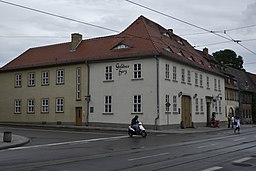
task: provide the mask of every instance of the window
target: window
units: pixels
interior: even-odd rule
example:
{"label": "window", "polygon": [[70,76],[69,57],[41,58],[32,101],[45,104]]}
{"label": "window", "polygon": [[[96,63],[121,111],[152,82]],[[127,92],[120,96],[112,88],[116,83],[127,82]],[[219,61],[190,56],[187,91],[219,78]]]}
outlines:
{"label": "window", "polygon": [[221,105],[221,99],[219,102],[219,114],[223,113],[220,111],[222,110]]}
{"label": "window", "polygon": [[15,102],[14,107],[15,105],[14,112],[16,114],[20,114],[21,112],[21,100],[20,101],[19,99],[15,100],[14,104]]}
{"label": "window", "polygon": [[169,95],[166,95],[165,100],[166,112],[170,112],[170,104]]}
{"label": "window", "polygon": [[142,113],[142,96],[140,95],[134,95],[133,98],[133,113]]}
{"label": "window", "polygon": [[190,84],[191,84],[191,71],[189,69],[187,72],[187,83]]}
{"label": "window", "polygon": [[197,97],[195,100],[195,110],[196,114],[199,114],[199,99]]}
{"label": "window", "polygon": [[81,100],[81,69],[79,66],[76,70],[76,98],[77,100]]}
{"label": "window", "polygon": [[59,113],[64,112],[64,98],[56,98],[56,112]]}
{"label": "window", "polygon": [[30,113],[34,113],[35,111],[35,100],[33,99],[28,99],[27,106],[27,112]]}
{"label": "window", "polygon": [[106,81],[113,80],[113,76],[111,75],[113,75],[112,66],[106,66],[105,69],[105,79]]}
{"label": "window", "polygon": [[142,64],[134,64],[134,68],[133,69],[134,73],[133,77],[134,79],[138,79],[142,78]]}
{"label": "window", "polygon": [[121,49],[125,49],[130,48],[128,45],[122,44],[120,44],[118,45],[112,49],[116,50]]}
{"label": "window", "polygon": [[209,76],[207,76],[206,79],[207,85],[207,89],[210,89]]}
{"label": "window", "polygon": [[112,96],[105,96],[104,99],[104,113],[112,113]]}
{"label": "window", "polygon": [[166,64],[165,67],[165,79],[168,79],[169,81],[170,77],[170,71],[169,64]]}
{"label": "window", "polygon": [[183,67],[181,70],[181,82],[183,82],[184,84],[185,80],[185,69]]}
{"label": "window", "polygon": [[15,74],[15,87],[21,87],[22,85],[22,74],[18,73],[19,74]]}
{"label": "window", "polygon": [[200,81],[200,87],[203,87],[203,77],[201,73],[199,77]]}
{"label": "window", "polygon": [[173,66],[173,81],[177,81],[177,67],[175,66]]}
{"label": "window", "polygon": [[49,85],[49,72],[47,71],[43,71],[41,76],[42,80],[40,81],[42,81],[42,85]]}
{"label": "window", "polygon": [[28,73],[28,86],[31,86],[29,87],[34,86],[35,86],[35,73]]}
{"label": "window", "polygon": [[204,102],[202,97],[200,100],[200,111],[202,115],[204,111]]}
{"label": "window", "polygon": [[218,80],[214,79],[214,90],[217,91],[217,81]]}
{"label": "window", "polygon": [[177,103],[177,96],[173,96],[173,112],[177,112],[176,113],[178,112]]}
{"label": "window", "polygon": [[41,100],[41,113],[48,113],[49,111],[49,99],[44,99],[46,98],[42,99]]}
{"label": "window", "polygon": [[195,86],[198,86],[198,73],[195,73]]}
{"label": "window", "polygon": [[64,70],[57,70],[56,73],[56,84],[64,84]]}
{"label": "window", "polygon": [[219,79],[218,82],[218,91],[221,91],[221,84]]}

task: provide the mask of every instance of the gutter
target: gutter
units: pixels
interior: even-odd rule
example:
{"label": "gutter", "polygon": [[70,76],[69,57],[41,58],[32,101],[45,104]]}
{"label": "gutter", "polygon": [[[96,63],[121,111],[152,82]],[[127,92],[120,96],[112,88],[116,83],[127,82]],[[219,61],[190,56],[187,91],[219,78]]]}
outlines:
{"label": "gutter", "polygon": [[85,125],[88,126],[89,126],[89,105],[91,97],[90,96],[90,92],[89,94],[90,90],[90,80],[89,82],[90,78],[90,67],[88,61],[86,61],[87,71],[87,75],[88,73],[87,78],[87,93],[85,97],[87,110],[86,115],[86,120]]}
{"label": "gutter", "polygon": [[157,56],[155,55],[156,62],[157,76],[157,81],[156,79],[157,83],[157,117],[155,119],[155,130],[159,129],[158,128],[158,122],[160,114],[159,109],[159,60]]}

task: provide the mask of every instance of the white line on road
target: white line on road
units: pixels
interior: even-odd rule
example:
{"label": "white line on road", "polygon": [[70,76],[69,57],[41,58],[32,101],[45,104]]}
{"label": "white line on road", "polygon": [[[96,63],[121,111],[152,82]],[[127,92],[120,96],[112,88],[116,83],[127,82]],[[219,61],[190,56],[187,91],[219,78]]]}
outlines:
{"label": "white line on road", "polygon": [[170,154],[167,152],[166,153],[162,153],[148,156],[145,156],[137,158],[128,159],[128,161],[140,160],[150,158],[161,156]]}
{"label": "white line on road", "polygon": [[209,144],[211,145],[207,145],[196,147],[198,148],[201,149],[199,148],[204,148],[212,146],[215,146],[217,144]]}
{"label": "white line on road", "polygon": [[251,157],[247,157],[234,161],[232,162],[234,163],[241,163],[246,161],[252,159]]}
{"label": "white line on road", "polygon": [[87,143],[97,141],[101,141],[112,140],[116,139],[127,138],[127,136],[118,136],[116,137],[97,138],[93,139],[81,140],[74,141],[62,142],[58,143],[44,144],[40,145],[28,146],[21,147],[11,148],[8,150],[20,150],[25,149],[38,148],[45,147],[56,146],[63,145],[78,144]]}
{"label": "white line on road", "polygon": [[222,169],[223,167],[216,166],[214,167],[203,170],[201,171],[214,171]]}
{"label": "white line on road", "polygon": [[233,140],[234,141],[240,141],[245,139],[247,138],[241,138]]}

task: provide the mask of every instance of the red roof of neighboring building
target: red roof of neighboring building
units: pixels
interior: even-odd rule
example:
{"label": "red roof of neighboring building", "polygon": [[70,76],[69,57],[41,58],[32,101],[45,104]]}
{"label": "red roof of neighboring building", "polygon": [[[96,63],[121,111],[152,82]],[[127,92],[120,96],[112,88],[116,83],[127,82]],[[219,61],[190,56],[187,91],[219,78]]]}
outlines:
{"label": "red roof of neighboring building", "polygon": [[[218,69],[212,66],[209,60],[208,60],[190,45],[187,41],[176,35],[171,31],[164,28],[158,24],[142,16],[141,16],[121,33],[116,35],[85,40],[81,41],[78,47],[73,51],[70,50],[71,46],[71,42],[46,46],[38,47],[29,49],[9,63],[0,69],[3,71],[18,69],[23,69],[35,67],[41,67],[46,66],[88,61],[111,59],[135,57],[154,56],[162,56],[178,62],[180,62],[219,74]],[[129,48],[117,49],[117,45],[122,45]]]}

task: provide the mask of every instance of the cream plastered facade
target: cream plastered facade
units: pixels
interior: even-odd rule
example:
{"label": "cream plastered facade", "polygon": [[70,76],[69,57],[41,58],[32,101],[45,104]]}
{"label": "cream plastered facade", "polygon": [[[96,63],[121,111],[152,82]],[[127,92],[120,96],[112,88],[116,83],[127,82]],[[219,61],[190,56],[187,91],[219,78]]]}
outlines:
{"label": "cream plastered facade", "polygon": [[[77,124],[77,122],[82,122],[82,124],[87,123],[87,102],[85,98],[87,95],[88,72],[86,63],[74,64],[59,66],[39,68],[23,70],[19,70],[4,72],[0,72],[0,78],[1,82],[0,87],[0,92],[1,96],[0,101],[0,122],[13,122],[36,123],[47,123],[59,124],[64,123]],[[62,70],[64,74],[64,83],[57,84],[57,71]],[[49,72],[48,84],[44,85],[42,82],[43,77],[42,72]],[[57,109],[56,103],[57,99],[63,99],[63,108]],[[35,83],[32,87],[29,83],[29,77],[33,72],[35,77],[34,79]],[[16,87],[16,75],[21,74],[21,86]],[[42,112],[42,99],[48,99],[46,106],[46,112]],[[16,111],[16,101],[20,101],[20,112]],[[76,109],[80,109],[79,119],[77,114],[78,110]],[[78,84],[77,79],[79,77],[79,87],[77,87]],[[77,97],[77,90],[79,90],[79,97]],[[79,71],[81,76],[76,77]],[[33,101],[32,107],[29,102]],[[32,113],[28,111],[32,109]],[[29,110],[29,104],[31,108]]]}
{"label": "cream plastered facade", "polygon": [[[145,124],[149,126],[157,126],[164,127],[179,126],[187,120],[190,120],[185,127],[190,127],[198,125],[206,125],[211,116],[212,112],[216,112],[216,119],[222,121],[226,121],[225,110],[225,92],[224,77],[182,64],[178,63],[162,58],[150,58],[142,58],[118,61],[90,63],[90,82],[89,89],[91,97],[89,119],[89,123],[100,123],[129,124],[131,119],[137,114],[140,120]],[[141,78],[134,78],[134,74],[137,64],[141,64]],[[141,99],[140,105],[141,111],[134,111],[134,104],[136,107],[136,99],[138,94]],[[111,65],[112,79],[106,79],[107,70],[109,74],[109,67]],[[197,75],[197,83],[195,83],[195,75]],[[188,110],[183,110],[184,106]],[[184,117],[184,113],[189,113]],[[168,65],[169,69],[165,69]],[[169,76],[165,74],[168,72]],[[186,101],[190,102],[188,105]],[[185,117],[190,117],[189,119]]]}

